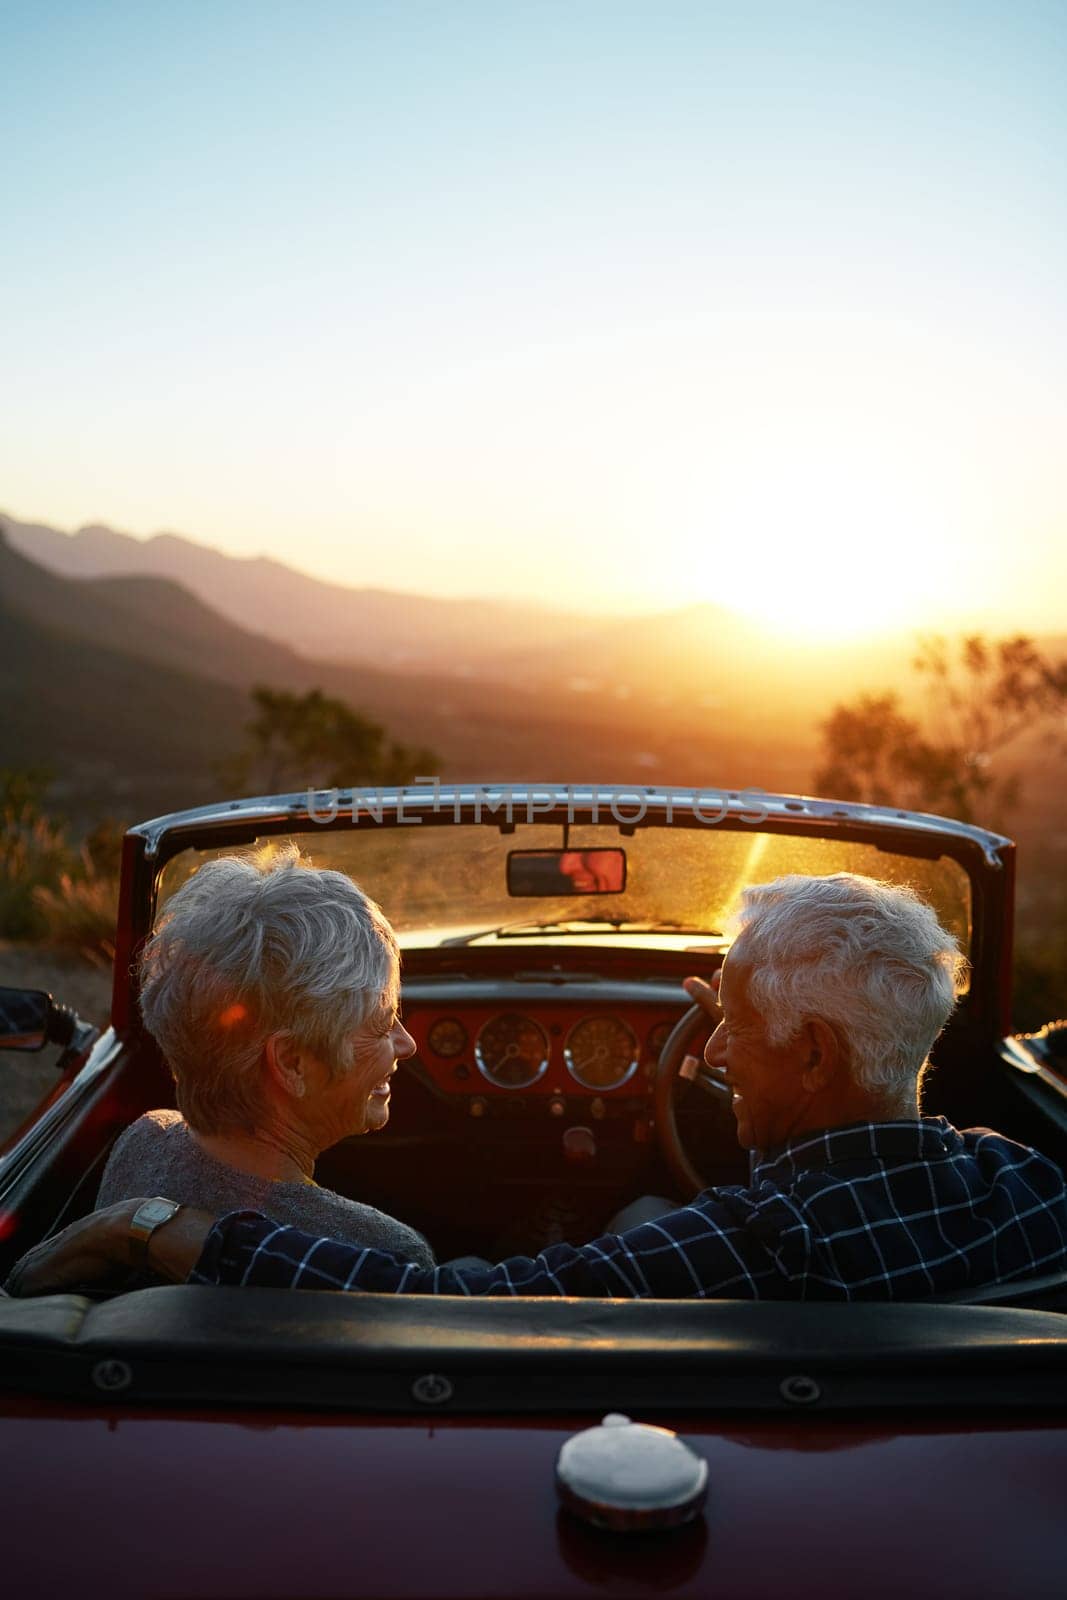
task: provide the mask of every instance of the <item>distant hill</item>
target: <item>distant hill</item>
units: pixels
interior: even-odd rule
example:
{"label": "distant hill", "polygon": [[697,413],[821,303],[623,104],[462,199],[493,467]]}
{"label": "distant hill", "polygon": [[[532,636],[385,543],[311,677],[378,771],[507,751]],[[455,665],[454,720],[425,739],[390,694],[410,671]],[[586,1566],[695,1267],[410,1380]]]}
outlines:
{"label": "distant hill", "polygon": [[537,778],[561,781],[648,782],[653,778],[736,787],[751,783],[797,785],[804,767],[794,740],[785,739],[772,751],[750,744],[743,731],[720,719],[712,726],[698,707],[672,725],[624,699],[545,696],[526,685],[432,674],[392,673],[313,660],[231,624],[172,581],[147,578],[72,580],[29,562],[0,535],[0,767],[48,766],[57,776],[56,801],[82,821],[104,810],[135,818],[221,796],[212,768],[240,745],[250,712],[247,690],[255,681],[296,690],[318,686],[384,722],[391,736],[438,750],[441,776],[499,782]]}
{"label": "distant hill", "polygon": [[[909,631],[873,640],[796,642],[722,606],[702,602],[673,611],[626,618],[585,617],[528,605],[482,600],[451,600],[323,583],[274,560],[235,558],[172,533],[141,540],[94,524],[72,535],[0,515],[10,546],[53,574],[95,580],[93,615],[110,600],[131,614],[124,635],[107,635],[168,664],[241,682],[328,683],[344,697],[364,695],[406,721],[412,694],[389,681],[398,673],[425,678],[420,689],[450,717],[483,711],[506,687],[524,704],[583,724],[628,727],[627,742],[642,748],[710,719],[722,720],[734,738],[795,740],[803,724],[810,744],[816,724],[837,703],[863,690],[895,689],[916,705],[923,689],[910,670],[915,638]],[[163,589],[137,588],[148,581],[170,583],[170,598],[162,605]],[[638,723],[655,725],[656,736],[639,735]],[[100,638],[99,628],[86,618],[86,635]]]}
{"label": "distant hill", "polygon": [[177,806],[206,803],[217,789],[210,767],[234,749],[248,715],[246,695],[237,688],[135,657],[105,633],[96,643],[64,627],[62,615],[48,621],[21,610],[5,582],[5,552],[0,545],[0,768],[48,768],[56,777],[52,795],[58,807],[83,825],[97,815],[148,816]]}
{"label": "distant hill", "polygon": [[238,626],[319,658],[368,663],[387,670],[431,670],[460,675],[480,670],[488,658],[503,651],[560,643],[586,630],[589,619],[532,605],[499,601],[445,599],[374,589],[358,589],[320,581],[270,558],[237,558],[170,532],[140,540],[99,525],[87,525],[71,535],[41,524],[23,523],[0,513],[0,522],[13,549],[64,577],[93,578],[137,575],[174,580]]}
{"label": "distant hill", "polygon": [[[921,689],[908,667],[914,644],[909,637],[806,647],[773,635],[725,608],[700,603],[671,613],[619,619],[568,619],[567,637],[508,632],[513,608],[470,602],[489,619],[469,646],[481,659],[472,667],[444,647],[467,602],[441,602],[321,585],[276,563],[244,563],[169,536],[143,543],[96,528],[72,537],[42,526],[10,523],[0,543],[0,690],[0,766],[46,762],[86,807],[137,815],[218,795],[212,765],[234,751],[250,713],[247,691],[255,682],[299,692],[316,686],[383,722],[391,737],[437,750],[442,778],[679,783],[802,790],[811,786],[819,719],[862,689],[895,689],[915,701]],[[430,657],[391,671],[379,660],[329,658],[323,649],[302,651],[264,629],[246,626],[172,578],[136,573],[69,577],[54,570],[60,559],[93,569],[104,550],[115,563],[173,545],[193,553],[223,586],[268,567],[311,602],[362,612],[365,639],[382,635],[381,615],[396,616],[404,605],[447,625],[423,639]],[[24,553],[37,548],[54,554],[52,569]],[[539,612],[517,608],[528,624]]]}
{"label": "distant hill", "polygon": [[297,687],[317,684],[408,725],[414,686],[389,681],[397,674],[426,677],[420,725],[436,704],[446,722],[464,721],[504,702],[600,730],[626,730],[625,741],[655,769],[658,748],[715,718],[732,740],[794,738],[799,720],[813,724],[841,695],[841,684],[881,686],[904,677],[911,644],[901,638],[879,646],[805,650],[790,639],[776,644],[764,628],[723,607],[703,603],[672,612],[625,618],[593,618],[492,601],[454,601],[326,584],[272,560],[235,558],[170,533],[140,541],[102,526],[86,526],[73,535],[0,516],[11,548],[54,573],[86,579],[84,635],[101,638],[96,619],[107,602],[131,614],[122,632],[105,634],[136,653],[233,682],[267,681]]}
{"label": "distant hill", "polygon": [[174,581],[133,576],[72,581],[42,567],[5,542],[0,544],[0,588],[8,608],[51,629],[186,672],[217,678],[234,685],[299,676],[298,656],[281,646],[228,622]]}

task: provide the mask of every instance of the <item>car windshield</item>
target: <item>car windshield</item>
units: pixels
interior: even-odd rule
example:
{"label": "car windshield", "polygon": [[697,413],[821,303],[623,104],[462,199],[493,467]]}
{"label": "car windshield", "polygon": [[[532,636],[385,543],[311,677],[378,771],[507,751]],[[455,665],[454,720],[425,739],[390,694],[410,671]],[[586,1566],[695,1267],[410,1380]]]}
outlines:
{"label": "car windshield", "polygon": [[[834,838],[798,837],[747,826],[733,831],[723,828],[645,827],[624,838],[615,826],[581,825],[569,829],[568,847],[573,852],[625,848],[626,878],[623,892],[550,896],[508,895],[507,858],[515,850],[559,850],[562,828],[553,824],[517,825],[512,833],[483,823],[303,831],[262,841],[269,850],[280,850],[294,842],[313,865],[345,872],[382,906],[406,948],[434,945],[450,940],[538,937],[726,936],[742,889],[792,872],[817,877],[848,870],[911,887],[933,906],[943,924],[969,952],[972,908],[970,879],[960,864],[945,855],[934,859],[888,852],[871,844]],[[159,887],[160,906],[203,862],[231,851],[215,849],[182,851],[164,867]]]}

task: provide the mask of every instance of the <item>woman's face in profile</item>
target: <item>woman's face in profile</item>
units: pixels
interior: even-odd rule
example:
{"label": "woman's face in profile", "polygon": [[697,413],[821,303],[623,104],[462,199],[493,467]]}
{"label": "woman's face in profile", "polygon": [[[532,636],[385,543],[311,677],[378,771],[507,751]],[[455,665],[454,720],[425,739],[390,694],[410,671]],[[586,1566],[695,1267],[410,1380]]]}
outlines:
{"label": "woman's face in profile", "polygon": [[318,1074],[313,1091],[314,1099],[309,1101],[306,1108],[319,1128],[322,1150],[344,1138],[383,1128],[389,1119],[391,1080],[398,1062],[416,1053],[415,1041],[404,1027],[394,1006],[386,1005],[366,1020],[351,1034],[348,1070],[334,1079],[325,1063],[317,1062]]}

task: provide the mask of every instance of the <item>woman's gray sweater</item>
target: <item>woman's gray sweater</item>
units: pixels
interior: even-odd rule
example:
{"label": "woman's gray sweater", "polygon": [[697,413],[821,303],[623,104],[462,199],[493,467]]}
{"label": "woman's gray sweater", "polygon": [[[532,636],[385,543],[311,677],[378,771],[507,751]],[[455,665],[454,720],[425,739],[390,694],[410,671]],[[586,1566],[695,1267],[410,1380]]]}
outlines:
{"label": "woman's gray sweater", "polygon": [[126,1199],[157,1195],[219,1214],[246,1208],[261,1211],[275,1220],[321,1235],[385,1251],[428,1268],[436,1265],[432,1249],[419,1233],[388,1215],[316,1185],[295,1180],[277,1181],[244,1173],[212,1157],[199,1146],[178,1110],[159,1108],[140,1117],[116,1141],[105,1169],[96,1203],[98,1209]]}

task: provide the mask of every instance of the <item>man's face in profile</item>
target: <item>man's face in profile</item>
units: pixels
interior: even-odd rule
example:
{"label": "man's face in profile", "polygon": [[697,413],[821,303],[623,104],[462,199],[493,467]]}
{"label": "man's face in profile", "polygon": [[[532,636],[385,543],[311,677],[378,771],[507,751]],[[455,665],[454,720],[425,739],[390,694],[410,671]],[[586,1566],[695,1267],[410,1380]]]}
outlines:
{"label": "man's face in profile", "polygon": [[811,1100],[801,1080],[806,1062],[802,1038],[781,1046],[769,1044],[765,1020],[752,1004],[748,992],[748,968],[736,954],[730,952],[710,985],[717,990],[723,1017],[705,1047],[705,1061],[723,1076],[732,1092],[732,1107],[736,1122],[738,1140],[743,1148],[765,1150],[784,1143],[795,1131]]}

